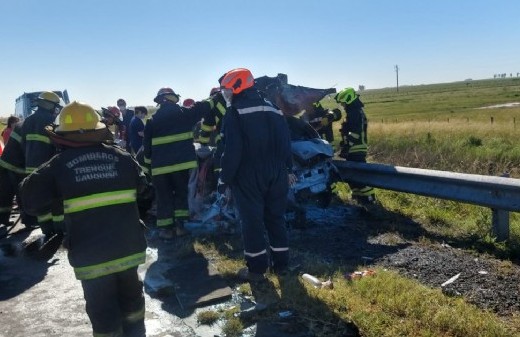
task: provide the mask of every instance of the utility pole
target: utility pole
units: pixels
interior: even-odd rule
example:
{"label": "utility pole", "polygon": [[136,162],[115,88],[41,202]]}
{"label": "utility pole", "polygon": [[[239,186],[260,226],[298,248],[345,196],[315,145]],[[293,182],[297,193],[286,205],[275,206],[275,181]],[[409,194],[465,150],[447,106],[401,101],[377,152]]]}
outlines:
{"label": "utility pole", "polygon": [[399,69],[398,65],[395,65],[396,76],[397,86],[397,93],[399,90]]}

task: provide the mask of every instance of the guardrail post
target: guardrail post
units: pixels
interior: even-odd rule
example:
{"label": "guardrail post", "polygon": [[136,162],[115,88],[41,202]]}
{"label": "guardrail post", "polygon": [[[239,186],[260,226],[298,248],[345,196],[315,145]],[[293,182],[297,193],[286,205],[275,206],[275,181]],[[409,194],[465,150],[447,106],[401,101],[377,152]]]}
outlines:
{"label": "guardrail post", "polygon": [[[510,212],[505,210],[492,208],[492,232],[496,237],[498,241],[505,241],[509,239]],[[510,177],[509,173],[505,173],[500,176],[508,178]]]}
{"label": "guardrail post", "polygon": [[498,241],[505,241],[509,239],[509,232],[510,212],[505,210],[496,209],[492,209],[492,232],[496,237]]}

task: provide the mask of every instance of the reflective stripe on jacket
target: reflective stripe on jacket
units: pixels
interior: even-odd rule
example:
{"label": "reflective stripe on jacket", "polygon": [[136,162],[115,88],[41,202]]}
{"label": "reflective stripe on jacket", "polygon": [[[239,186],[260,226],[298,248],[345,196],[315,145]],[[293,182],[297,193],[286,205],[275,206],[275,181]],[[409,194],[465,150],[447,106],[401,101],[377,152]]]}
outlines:
{"label": "reflective stripe on jacket", "polygon": [[47,214],[51,209],[55,200],[63,200],[64,219],[67,235],[68,257],[78,279],[91,279],[132,268],[144,262],[146,245],[143,230],[140,223],[136,199],[145,193],[147,187],[146,178],[139,165],[129,153],[115,146],[101,144],[92,146],[66,149],[41,166],[21,183],[21,196],[28,213],[36,216]]}
{"label": "reflective stripe on jacket", "polygon": [[21,132],[22,146],[25,156],[25,170],[27,174],[32,172],[42,164],[51,158],[56,152],[56,148],[51,142],[45,130],[45,127],[52,124],[56,117],[48,110],[38,108],[34,113],[26,118],[21,127]]}
{"label": "reflective stripe on jacket", "polygon": [[223,118],[226,112],[226,104],[221,94],[217,93],[212,96],[206,100],[196,104],[192,109],[198,110],[203,114],[202,119],[200,135],[198,139],[199,142],[206,145],[210,143],[213,131],[217,133],[217,141],[220,140],[220,132]]}
{"label": "reflective stripe on jacket", "polygon": [[290,143],[290,134],[286,120],[281,111],[270,102],[263,99],[256,89],[250,88],[233,97],[232,107],[228,108],[223,122],[224,144],[224,153],[221,160],[222,167],[221,178],[225,183],[232,184],[242,180],[255,180],[259,179],[265,182],[279,174],[280,170],[286,172],[292,168],[292,159]]}
{"label": "reflective stripe on jacket", "polygon": [[201,120],[202,112],[192,109],[183,109],[176,104],[168,103],[162,105],[152,117],[147,122],[145,126],[143,143],[144,149],[144,162],[150,166],[152,176],[174,172],[193,168],[197,166],[195,150],[193,144],[193,127],[197,121]]}
{"label": "reflective stripe on jacket", "polygon": [[16,125],[11,133],[9,142],[6,144],[4,149],[0,158],[0,166],[10,171],[14,172],[18,174],[25,174],[25,158],[24,153],[21,142],[21,123],[16,124]]}

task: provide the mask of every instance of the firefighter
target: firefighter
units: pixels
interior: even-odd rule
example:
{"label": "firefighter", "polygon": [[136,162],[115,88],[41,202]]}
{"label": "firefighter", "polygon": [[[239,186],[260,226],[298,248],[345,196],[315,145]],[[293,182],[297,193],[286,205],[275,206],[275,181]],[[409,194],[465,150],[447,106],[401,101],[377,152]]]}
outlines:
{"label": "firefighter", "polygon": [[319,101],[312,104],[312,110],[306,113],[305,115],[310,117],[309,123],[317,130],[321,138],[326,140],[332,144],[334,140],[333,127],[333,122],[341,120],[341,112],[338,108],[331,111],[323,107],[320,101]]}
{"label": "firefighter", "polygon": [[157,226],[160,230],[159,234],[160,238],[168,240],[178,236],[189,234],[184,228],[184,222],[189,218],[188,201],[188,186],[190,170],[197,167],[196,153],[193,144],[193,127],[202,117],[202,113],[192,109],[183,109],[178,105],[179,97],[171,88],[164,87],[159,90],[154,100],[160,107],[156,112],[147,122],[145,126],[143,143],[144,151],[144,162],[148,166],[156,192],[157,208]]}
{"label": "firefighter", "polygon": [[191,108],[195,103],[194,99],[188,98],[183,101],[182,106],[185,108]]}
{"label": "firefighter", "polygon": [[[53,123],[60,108],[60,100],[58,95],[50,91],[45,91],[40,94],[36,100],[36,104],[37,108],[34,113],[29,116],[19,124],[20,128],[11,134],[11,139],[15,139],[19,144],[14,144],[7,158],[2,157],[3,161],[3,166],[13,172],[17,173],[17,165],[21,164],[19,157],[23,156],[23,172],[19,172],[14,176],[15,184],[20,181],[26,175],[32,173],[35,169],[48,160],[56,153],[56,148],[51,142],[44,128]],[[40,214],[36,220],[23,212],[23,204],[22,202],[21,212],[22,222],[28,227],[39,225],[43,233],[46,237],[50,237],[59,231],[58,225],[53,226],[53,213]],[[59,223],[61,217],[60,214],[54,214],[56,222]],[[21,153],[13,153],[21,150]],[[14,163],[9,161],[14,159]],[[12,137],[15,135],[19,137]]]}
{"label": "firefighter", "polygon": [[[24,120],[21,128],[22,145],[24,149],[26,166],[25,167],[26,174],[30,174],[37,168],[52,157],[56,152],[56,148],[49,138],[45,130],[46,126],[53,124],[60,109],[60,100],[58,95],[51,91],[41,92],[36,102],[37,106],[36,111]],[[63,214],[59,206],[55,205],[48,213],[40,214],[37,218],[37,222],[46,238],[47,239],[56,234],[62,235],[62,224]]]}
{"label": "firefighter", "polygon": [[121,112],[118,107],[110,106],[106,108],[102,108],[102,123],[106,124],[109,128],[113,126],[115,133],[115,140],[117,144],[123,148],[126,148],[127,129],[123,121],[122,117]]}
{"label": "firefighter", "polygon": [[[12,209],[14,196],[18,193],[18,185],[25,175],[25,159],[21,145],[20,128],[21,124],[16,124],[11,132],[10,139],[7,143],[0,158],[0,224],[7,226],[11,225],[9,221]],[[34,217],[29,217],[24,211],[17,197],[21,214],[22,222],[25,226],[29,227],[36,224]]]}
{"label": "firefighter", "polygon": [[[244,280],[259,281],[264,279],[264,274],[270,266],[277,273],[284,272],[287,267],[289,248],[284,216],[286,209],[289,175],[293,181],[294,177],[291,173],[292,165],[289,130],[284,116],[280,110],[270,102],[264,99],[254,87],[254,79],[249,69],[239,68],[227,72],[221,82],[222,95],[226,101],[227,109],[223,123],[223,132],[224,152],[222,159],[221,184],[228,185],[231,189],[241,217],[245,258],[247,267],[240,270],[237,275]],[[263,237],[266,231],[269,243]]]}
{"label": "firefighter", "polygon": [[[367,137],[367,126],[368,122],[363,108],[364,106],[359,97],[356,93],[353,88],[345,88],[336,94],[334,98],[336,102],[342,105],[346,113],[346,119],[342,124],[340,131],[342,139],[340,143],[341,148],[339,156],[347,160],[357,162],[366,162],[366,158],[368,146]],[[361,204],[372,204],[376,201],[374,188],[352,183],[350,185],[353,199]]]}
{"label": "firefighter", "polygon": [[220,159],[223,149],[220,136],[223,118],[226,112],[226,103],[220,92],[220,88],[212,88],[210,92],[210,97],[204,101],[198,102],[192,107],[192,111],[196,111],[203,114],[200,129],[200,133],[196,140],[203,146],[214,146],[216,147],[213,158],[213,169],[215,178],[214,181],[217,181],[220,170]]}
{"label": "firefighter", "polygon": [[143,172],[129,153],[113,145],[113,136],[92,107],[84,103],[72,102],[63,108],[59,115],[59,124],[53,131],[51,127],[47,129],[52,140],[62,147],[62,151],[23,180],[21,184],[21,196],[29,213],[37,215],[46,212],[52,205],[52,200],[60,200],[64,207],[67,236],[68,257],[77,279],[81,281],[86,303],[86,310],[91,322],[94,336],[145,336],[144,316],[145,308],[142,283],[138,278],[137,266],[145,262],[146,243],[142,226],[139,221],[137,199],[146,194],[147,186]]}

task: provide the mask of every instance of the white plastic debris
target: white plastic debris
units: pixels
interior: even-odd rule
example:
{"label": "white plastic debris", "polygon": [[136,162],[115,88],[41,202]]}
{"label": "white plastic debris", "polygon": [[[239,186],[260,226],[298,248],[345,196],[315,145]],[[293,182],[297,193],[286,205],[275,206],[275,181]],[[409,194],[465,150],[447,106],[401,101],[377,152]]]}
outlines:
{"label": "white plastic debris", "polygon": [[445,287],[445,286],[450,284],[457,280],[460,277],[461,273],[459,273],[457,274],[446,281],[442,284],[441,283],[441,287]]}
{"label": "white plastic debris", "polygon": [[302,278],[307,282],[311,284],[316,288],[326,288],[331,289],[333,288],[333,284],[331,280],[325,281],[324,282],[319,280],[319,279],[312,275],[306,273],[302,275]]}

